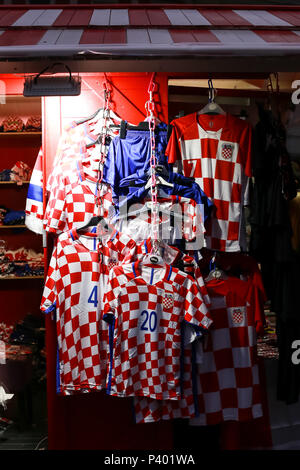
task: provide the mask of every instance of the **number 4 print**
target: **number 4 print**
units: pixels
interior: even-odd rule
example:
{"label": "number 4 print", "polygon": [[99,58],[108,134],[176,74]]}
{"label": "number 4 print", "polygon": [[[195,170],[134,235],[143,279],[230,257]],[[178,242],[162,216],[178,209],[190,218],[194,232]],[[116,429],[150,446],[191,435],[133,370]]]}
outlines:
{"label": "number 4 print", "polygon": [[88,299],[88,303],[93,304],[95,308],[96,307],[98,306],[98,287],[96,284],[92,290],[90,295]]}

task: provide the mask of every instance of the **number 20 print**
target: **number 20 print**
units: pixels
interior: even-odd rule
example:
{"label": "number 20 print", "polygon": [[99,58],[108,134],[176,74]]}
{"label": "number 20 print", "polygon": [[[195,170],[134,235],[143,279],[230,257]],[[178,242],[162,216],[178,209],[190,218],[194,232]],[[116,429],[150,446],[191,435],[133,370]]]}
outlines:
{"label": "number 20 print", "polygon": [[141,316],[143,320],[143,322],[140,328],[143,331],[149,331],[153,332],[156,330],[157,326],[157,315],[155,311],[151,311],[150,313],[146,310],[145,310],[141,312]]}

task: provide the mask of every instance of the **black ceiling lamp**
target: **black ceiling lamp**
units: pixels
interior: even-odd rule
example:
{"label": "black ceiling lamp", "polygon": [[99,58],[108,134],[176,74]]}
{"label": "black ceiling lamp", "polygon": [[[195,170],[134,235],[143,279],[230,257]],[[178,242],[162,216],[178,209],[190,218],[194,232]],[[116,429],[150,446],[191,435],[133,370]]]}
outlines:
{"label": "black ceiling lamp", "polygon": [[[70,68],[66,65],[62,63],[55,63],[44,69],[36,75],[25,78],[24,84],[23,97],[30,97],[53,96],[78,96],[81,92],[81,78],[78,76],[73,78]],[[50,71],[58,65],[63,65],[68,72],[68,76],[53,76],[54,72],[51,72],[51,76],[49,76]],[[47,70],[49,74],[46,74]]]}

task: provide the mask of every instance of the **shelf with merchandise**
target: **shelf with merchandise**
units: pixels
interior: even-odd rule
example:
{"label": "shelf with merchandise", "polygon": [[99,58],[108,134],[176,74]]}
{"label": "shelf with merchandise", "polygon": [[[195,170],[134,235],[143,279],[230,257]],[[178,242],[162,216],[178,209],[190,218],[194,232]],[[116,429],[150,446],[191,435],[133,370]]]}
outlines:
{"label": "shelf with merchandise", "polygon": [[11,181],[11,180],[9,181],[0,181],[0,185],[15,185],[19,187],[22,187],[23,184],[27,184],[26,185],[30,183],[30,181],[22,181],[21,184],[16,181]]}
{"label": "shelf with merchandise", "polygon": [[41,137],[42,133],[42,131],[24,131],[26,130],[22,131],[2,132],[0,130],[0,137],[17,136],[25,136],[23,135],[30,136],[37,136]]}
{"label": "shelf with merchandise", "polygon": [[0,223],[0,229],[14,229],[18,228],[18,229],[20,228],[25,229],[27,228],[25,224],[8,225],[1,225]]}
{"label": "shelf with merchandise", "polygon": [[0,276],[0,281],[7,280],[29,280],[27,279],[34,280],[44,280],[44,276],[43,275],[39,275],[33,276],[35,275],[29,276],[16,276],[10,275],[12,276],[7,275],[9,276]]}

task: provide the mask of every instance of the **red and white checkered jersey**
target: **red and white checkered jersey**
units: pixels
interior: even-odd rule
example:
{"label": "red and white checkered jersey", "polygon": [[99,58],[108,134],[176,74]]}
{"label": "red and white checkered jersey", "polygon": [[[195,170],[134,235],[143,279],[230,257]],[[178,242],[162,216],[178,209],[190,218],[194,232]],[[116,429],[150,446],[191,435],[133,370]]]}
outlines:
{"label": "red and white checkered jersey", "polygon": [[103,317],[110,325],[110,358],[107,385],[107,392],[112,395],[119,396],[144,396],[159,399],[180,399],[180,365],[181,343],[181,322],[185,320],[193,325],[207,329],[211,323],[207,309],[202,299],[200,291],[195,280],[186,274],[168,265],[163,266],[143,264],[139,261],[128,264],[123,264],[112,269],[109,276],[109,281],[105,295]]}
{"label": "red and white checkered jersey", "polygon": [[[226,421],[250,421],[263,415],[261,391],[256,346],[256,298],[251,283],[231,277],[225,280],[215,280],[207,282],[207,287],[211,301],[210,313],[213,320],[212,326],[205,338],[197,375],[198,402],[199,416],[191,420],[191,424],[200,425],[213,425]],[[201,347],[201,343],[197,343],[197,347]]]}
{"label": "red and white checkered jersey", "polygon": [[[89,122],[78,125],[73,121],[65,126],[59,140],[52,168],[46,184],[46,189],[49,201],[54,201],[58,190],[62,187],[62,181],[67,175],[71,183],[78,183],[78,163],[82,164],[83,171],[90,179],[94,180],[98,178],[99,157],[100,153],[98,148],[87,149],[87,144],[95,142],[98,137],[93,133],[94,123]],[[43,227],[44,211],[43,202],[43,179],[42,164],[43,150],[40,149],[31,179],[26,204],[26,224],[29,229],[37,233],[43,233]]]}
{"label": "red and white checkered jersey", "polygon": [[[192,256],[182,252],[178,248],[169,245],[163,241],[159,241],[159,251],[165,263],[171,265],[175,265],[175,267],[179,267],[177,263],[181,263],[182,267],[181,270],[195,278],[199,287],[203,300],[209,310],[210,300],[202,274],[200,269],[197,265],[196,260]],[[136,260],[141,260],[148,254],[152,252],[153,248],[153,241],[149,236],[149,238],[139,243],[137,243],[135,253],[134,251],[134,256]],[[128,255],[124,262],[125,263],[131,261]]]}
{"label": "red and white checkered jersey", "polygon": [[[158,197],[159,211],[159,219],[160,223],[159,230],[159,238],[170,243],[177,240],[194,241],[198,235],[203,234],[205,229],[202,221],[200,208],[194,200],[184,197],[176,195],[169,195],[168,198]],[[139,203],[133,204],[128,210],[128,217],[118,220],[116,226],[124,233],[126,233],[139,242],[148,238],[151,233],[151,223],[152,219],[150,211],[152,202],[148,200],[143,200]],[[136,218],[129,217],[136,211],[140,211],[144,206],[148,206],[149,212],[139,212]]]}
{"label": "red and white checkered jersey", "polygon": [[80,124],[73,121],[65,125],[62,132],[58,143],[55,157],[53,163],[52,168],[47,181],[47,191],[51,192],[52,188],[58,184],[61,177],[64,174],[61,167],[68,168],[69,166],[69,171],[73,171],[76,166],[76,161],[87,162],[90,160],[93,150],[87,149],[87,144],[94,143],[97,139],[97,135],[93,133],[93,123],[90,121]]}
{"label": "red and white checkered jersey", "polygon": [[42,149],[40,149],[32,172],[28,189],[26,201],[25,212],[25,224],[27,228],[36,233],[41,234],[43,233],[43,218],[44,214],[43,191],[43,154]]}
{"label": "red and white checkered jersey", "polygon": [[82,178],[79,172],[79,182],[71,184],[68,174],[61,180],[60,185],[55,188],[52,192],[47,205],[45,213],[45,218],[44,223],[46,231],[58,234],[62,232],[81,227],[88,223],[91,218],[99,215],[99,209],[101,209],[101,214],[105,217],[109,217],[110,212],[113,208],[112,204],[111,189],[105,184],[101,185],[100,191],[97,192],[97,182]]}
{"label": "red and white checkered jersey", "polygon": [[207,248],[222,251],[240,251],[240,245],[243,241],[242,225],[243,207],[248,201],[249,176],[251,178],[251,126],[246,122],[229,114],[223,115],[210,115],[193,113],[186,116],[176,119],[171,122],[173,129],[166,151],[169,163],[173,164],[178,161],[185,176],[194,177],[198,184],[215,206],[209,219],[205,225],[206,229],[205,238]]}
{"label": "red and white checkered jersey", "polygon": [[135,420],[137,424],[155,422],[162,420],[169,420],[182,418],[194,418],[197,414],[197,394],[193,380],[193,356],[192,351],[193,343],[184,346],[183,353],[183,369],[181,372],[181,397],[177,400],[158,400],[146,397],[134,397],[134,406]]}
{"label": "red and white checkered jersey", "polygon": [[100,319],[104,292],[108,277],[109,263],[115,263],[122,262],[128,251],[134,251],[134,242],[118,232],[114,232],[100,240],[95,232],[79,235],[76,229],[59,235],[51,258],[41,304],[41,310],[46,313],[56,310],[56,321],[60,371],[60,387],[61,393],[66,394],[78,390],[97,390],[105,388],[107,364],[108,325]]}

